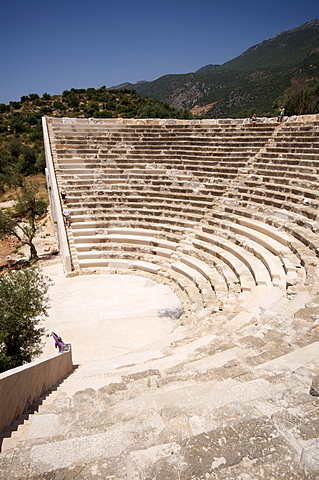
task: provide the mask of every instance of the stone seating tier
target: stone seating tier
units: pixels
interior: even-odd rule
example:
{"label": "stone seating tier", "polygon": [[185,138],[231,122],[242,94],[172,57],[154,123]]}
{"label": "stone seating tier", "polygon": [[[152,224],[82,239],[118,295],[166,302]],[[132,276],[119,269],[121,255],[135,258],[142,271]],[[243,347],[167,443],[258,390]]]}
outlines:
{"label": "stone seating tier", "polygon": [[[209,225],[213,223],[217,228],[227,228],[237,233],[243,233],[243,239],[244,249],[249,244],[245,244],[248,238],[259,243],[258,247],[250,245],[249,248],[253,250],[255,255],[264,262],[268,269],[272,271],[271,278],[280,278],[282,275],[277,273],[282,265],[287,271],[296,272],[296,266],[292,267],[291,259],[287,261],[283,257],[292,256],[288,247],[282,243],[283,234],[281,233],[280,241],[270,237],[268,232],[265,234],[247,227],[228,222],[222,217],[220,221],[208,220]],[[175,218],[171,219],[172,225],[169,226],[170,221],[166,218],[158,219],[157,217],[149,219],[147,224],[144,217],[142,222],[140,216],[134,221],[136,230],[137,223],[140,227],[145,228],[152,223],[157,229],[152,232],[157,235],[161,232],[176,232],[177,236],[182,235],[186,232],[184,228],[180,229]],[[100,233],[107,229],[111,222],[109,217],[105,216],[104,221],[100,220],[90,224],[84,223],[73,223],[73,236],[94,235],[96,231]],[[116,218],[117,222],[122,221],[124,225],[129,223],[130,217],[128,214],[125,218],[123,215]],[[187,224],[188,229],[194,228],[194,222]],[[208,227],[202,226],[204,232],[211,232]],[[269,252],[275,255],[274,259],[269,258]],[[265,251],[261,254],[260,247],[263,247]],[[238,242],[238,234],[234,242]],[[273,266],[276,259],[277,267]],[[279,256],[282,257],[280,263]],[[183,228],[186,225],[182,223]],[[91,227],[91,231],[87,229]]]}
{"label": "stone seating tier", "polygon": [[[130,269],[154,273],[160,279],[162,275],[177,285],[187,296],[188,303],[196,306],[196,312],[203,308],[209,308],[213,311],[221,310],[231,316],[238,310],[238,306],[248,301],[247,296],[240,300],[242,293],[255,294],[256,283],[250,272],[233,256],[225,251],[215,259],[214,269],[208,267],[207,258],[205,260],[205,271],[201,267],[199,262],[204,262],[196,257],[179,256],[180,260],[172,258],[169,263],[165,260],[171,257],[172,253],[164,253],[162,249],[154,247],[147,251],[145,240],[142,240],[142,249],[138,238],[130,239],[136,241],[135,245],[125,243],[123,238],[117,237],[121,246],[116,249],[114,244],[109,244],[106,251],[100,251],[86,252],[83,256],[79,255],[79,262],[82,267],[87,269],[99,267],[105,267],[117,271],[126,271]],[[203,251],[201,250],[200,255],[203,259]],[[180,296],[180,292],[175,289],[176,293]],[[207,279],[209,270],[209,282]],[[261,285],[265,285],[264,280]],[[239,271],[239,279],[237,276]]]}
{"label": "stone seating tier", "polygon": [[287,179],[291,183],[303,185],[303,181],[307,181],[306,185],[309,185],[310,188],[314,186],[311,184],[317,182],[317,174],[314,168],[301,168],[301,173],[296,165],[294,171],[290,171],[291,165],[269,165],[265,163],[258,163],[255,168],[253,173],[251,174],[251,178],[258,180],[261,178],[263,182],[271,181],[275,181],[281,184],[287,183]]}
{"label": "stone seating tier", "polygon": [[[176,169],[173,171],[166,170],[160,171],[156,170],[152,173],[148,173],[147,169],[137,168],[130,170],[122,170],[123,173],[117,172],[118,173],[113,172],[101,174],[100,178],[96,178],[98,174],[94,173],[94,180],[96,181],[89,183],[92,188],[98,185],[102,185],[110,180],[127,180],[129,185],[133,180],[136,183],[141,183],[144,181],[161,182],[161,180],[165,178],[173,182],[178,182],[190,185],[195,182],[201,182],[214,183],[220,179],[228,179],[230,180],[236,178],[238,174],[238,169],[230,167],[218,168],[220,167],[214,168],[214,173],[212,176],[211,169],[212,168],[200,166],[195,169],[189,168],[186,174],[185,165],[183,169]],[[86,179],[90,174],[85,173],[89,170],[82,170],[76,168],[67,170],[64,174],[57,173],[61,185],[73,187],[72,180],[79,178]]]}
{"label": "stone seating tier", "polygon": [[306,275],[315,278],[319,277],[317,271],[319,264],[318,259],[317,236],[311,232],[310,225],[302,227],[302,217],[286,210],[280,209],[275,210],[261,206],[257,209],[255,204],[247,202],[243,205],[238,201],[235,206],[225,202],[224,211],[227,216],[233,215],[239,219],[243,218],[258,221],[279,229],[278,233],[283,232],[283,234],[287,233],[291,236],[289,240],[289,247],[299,260],[301,265],[306,271]]}
{"label": "stone seating tier", "polygon": [[155,228],[157,224],[167,223],[167,225],[183,225],[192,223],[194,225],[202,220],[201,210],[195,207],[182,208],[180,205],[170,204],[168,210],[167,203],[163,208],[163,204],[159,203],[150,203],[146,206],[141,202],[131,203],[130,207],[124,204],[113,205],[111,200],[104,212],[100,209],[95,207],[86,209],[80,204],[75,208],[72,207],[72,214],[71,218],[77,221],[79,218],[90,219],[95,218],[99,220],[118,223],[121,222],[121,217],[126,222],[138,223],[142,218],[146,223],[153,222]]}
{"label": "stone seating tier", "polygon": [[[309,188],[305,188],[300,185],[288,185],[287,187],[287,182],[276,182],[276,177],[274,178],[274,182],[272,182],[271,177],[266,179],[262,184],[264,186],[260,187],[262,179],[258,179],[258,182],[252,181],[245,181],[245,187],[256,190],[256,193],[264,190],[264,194],[268,197],[273,196],[277,198],[290,199],[292,203],[301,203],[301,202],[309,204],[310,208],[316,208],[318,197],[317,192]],[[307,198],[315,201],[312,202],[308,202]],[[280,197],[276,197],[280,191]],[[308,184],[310,187],[312,186]]]}
{"label": "stone seating tier", "polygon": [[[152,213],[153,218],[150,220],[154,222],[155,225],[156,220],[158,223],[158,215],[159,211],[156,209],[154,212],[148,212],[148,216],[151,213]],[[114,222],[119,221],[121,213],[121,208],[118,213],[111,217],[111,219],[114,218]],[[171,205],[170,204],[170,208],[172,208],[172,211],[179,212],[180,212],[180,207],[176,209],[176,207]],[[143,205],[133,205],[133,208],[140,208],[141,213],[143,210]],[[195,211],[194,212],[190,217],[193,221],[196,217],[194,217]],[[130,215],[126,215],[126,221],[128,221],[130,217]],[[110,218],[107,214],[105,218],[106,218],[110,220]],[[93,208],[95,206],[93,205],[89,207]],[[157,208],[161,208],[160,204]],[[185,219],[185,211],[183,214]],[[193,210],[188,207],[188,210]],[[200,222],[200,215],[198,219]],[[161,222],[164,219],[160,219]],[[116,216],[119,215],[119,217]],[[138,221],[138,216],[137,219]],[[147,221],[147,216],[146,219]]]}
{"label": "stone seating tier", "polygon": [[[182,247],[181,239],[178,235],[172,236],[171,233],[163,235],[163,231],[133,228],[131,229],[101,228],[101,224],[97,224],[95,228],[89,229],[78,229],[74,226],[73,231],[75,247],[78,251],[78,256],[80,259],[98,255],[102,257],[104,254],[115,240],[123,243],[132,242],[133,244],[159,246],[172,251],[176,251],[178,243]],[[235,246],[235,242],[229,243],[224,236],[221,245],[218,237],[212,233],[207,227],[202,230],[210,233],[208,235],[201,232],[195,234],[196,238],[207,241],[207,242],[221,247],[232,254],[247,266],[255,279],[256,283],[262,285],[267,283],[267,277],[274,281],[280,279],[285,287],[285,270],[279,262],[271,258],[270,249],[268,253],[262,250],[261,245],[263,242],[268,248],[269,246],[266,239],[260,241],[259,247],[253,248],[252,243],[248,249],[248,253]],[[290,251],[287,247],[275,245],[274,239],[271,246],[273,252],[283,255]],[[297,272],[290,263],[286,267],[286,271]],[[245,228],[238,226],[236,234],[241,228],[241,232],[245,234]],[[113,236],[117,230],[120,234],[119,237]],[[189,241],[193,247],[194,241],[190,238],[187,242]],[[130,235],[123,239],[123,232]],[[231,265],[236,263],[233,258]],[[92,246],[98,241],[98,246]],[[171,256],[166,251],[165,256]],[[186,233],[181,231],[180,236]],[[94,244],[92,242],[92,237],[94,237]],[[229,265],[229,261],[225,262]],[[83,241],[85,245],[83,248]]]}
{"label": "stone seating tier", "polygon": [[[127,222],[130,217],[133,224],[139,221],[140,218],[147,222],[159,223],[168,222],[169,224],[189,222],[201,222],[201,215],[196,207],[179,205],[170,203],[169,208],[170,214],[168,215],[163,213],[163,204],[150,203],[146,209],[144,204],[138,201],[135,203],[130,203],[131,207],[128,211],[128,203],[116,206],[111,202],[105,205],[105,215],[101,212],[101,205],[96,209],[94,204],[87,206],[84,210],[83,204],[79,204],[78,208],[74,210],[74,215],[84,215],[86,219],[88,215],[92,215],[95,209],[95,214],[101,218],[113,222],[121,222],[122,215],[124,215],[123,221]],[[292,236],[299,224],[297,238],[305,241],[309,233],[309,225],[305,226],[306,230],[303,236],[299,236],[302,229],[302,217],[293,214],[294,221],[286,222],[282,220],[282,224]],[[245,207],[241,212],[241,215],[248,216],[253,215],[256,210],[256,206],[252,204],[250,209]],[[271,221],[275,225],[279,223],[278,215],[271,220],[271,214],[267,210],[267,221]],[[215,218],[221,212],[211,211]],[[260,221],[262,215],[262,211],[258,217]],[[131,209],[133,213],[133,218],[129,212]],[[126,215],[123,211],[123,207],[127,211]],[[227,205],[227,211],[229,211],[229,205]],[[175,218],[170,217],[173,213]],[[108,209],[113,210],[108,213]],[[285,213],[288,217],[289,212]]]}
{"label": "stone seating tier", "polygon": [[[272,192],[262,187],[257,187],[251,188],[240,185],[237,189],[237,193],[228,193],[228,198],[237,198],[237,201],[261,204],[274,207],[278,209],[282,208],[300,214],[306,218],[316,220],[318,216],[316,206],[316,202],[307,202],[303,201],[303,205],[300,205],[301,195],[299,196],[291,194],[287,195],[280,193],[280,188],[276,189]],[[264,187],[268,187],[266,183]]]}
{"label": "stone seating tier", "polygon": [[[182,193],[178,192],[174,194],[164,189],[161,191],[159,186],[158,191],[152,192],[151,190],[147,191],[143,189],[125,190],[119,194],[113,189],[108,191],[102,190],[102,194],[98,202],[94,199],[84,197],[72,197],[68,203],[71,208],[83,208],[90,210],[101,211],[101,209],[117,208],[117,204],[125,205],[131,210],[135,208],[140,209],[149,205],[153,206],[153,204],[158,205],[163,209],[181,210],[181,212],[198,212],[198,208],[206,209],[211,209],[212,199],[206,197],[202,191],[200,196],[195,193],[190,194],[189,192]],[[72,217],[72,209],[71,214]]]}
{"label": "stone seating tier", "polygon": [[[198,214],[198,208],[204,209],[207,215],[213,206],[212,200],[218,198],[215,194],[210,201],[203,197],[202,200],[194,195],[190,195],[184,194],[184,202],[181,198],[182,195],[168,195],[164,192],[158,192],[156,197],[149,192],[142,190],[133,192],[127,191],[120,197],[116,196],[113,192],[107,192],[108,201],[101,200],[97,205],[96,201],[92,201],[88,200],[84,197],[70,199],[69,205],[77,211],[82,210],[97,214],[105,212],[109,210],[121,211],[123,207],[128,208],[133,212],[145,208],[145,201],[151,207],[159,210],[168,209],[175,212],[183,218],[187,218],[191,213]],[[234,197],[238,205],[239,200],[245,206],[249,203],[253,195],[253,203],[279,209],[284,206],[287,211],[298,214],[304,218],[304,225],[307,221],[317,221],[317,212],[315,208],[308,207],[306,204],[302,207],[300,205],[292,203],[278,194],[271,198],[267,198],[262,194],[259,196],[245,188],[239,187],[238,192],[240,195],[240,200],[233,194],[228,193],[227,199],[230,203]],[[114,206],[112,200],[116,202]]]}

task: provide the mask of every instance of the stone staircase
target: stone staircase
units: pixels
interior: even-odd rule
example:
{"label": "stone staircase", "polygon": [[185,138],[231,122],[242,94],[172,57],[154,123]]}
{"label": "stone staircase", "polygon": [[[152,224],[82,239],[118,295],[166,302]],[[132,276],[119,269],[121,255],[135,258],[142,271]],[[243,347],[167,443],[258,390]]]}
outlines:
{"label": "stone staircase", "polygon": [[47,119],[59,191],[65,189],[72,222],[67,232],[75,274],[117,273],[141,275],[167,285],[178,295],[183,306],[183,313],[171,334],[165,339],[113,358],[83,364],[54,392],[41,402],[37,411],[7,437],[3,438],[0,459],[0,478],[11,479],[201,480],[262,479],[318,479],[319,459],[318,399],[309,393],[313,378],[319,374],[318,226],[316,213],[318,193],[318,119],[298,119],[278,125],[266,121],[253,129],[240,120],[182,121],[103,119]]}
{"label": "stone staircase", "polygon": [[[296,310],[309,299],[309,292],[296,294],[293,300],[281,299],[280,309],[277,302],[260,317],[234,332],[229,331],[227,324],[207,325],[202,335],[191,331],[162,350],[138,352],[97,364],[92,363],[81,366],[52,394],[44,400],[35,413],[10,438],[3,441],[3,452],[0,457],[0,466],[5,478],[40,479],[74,478],[89,479],[167,479],[246,478],[318,478],[318,399],[308,394],[313,375],[318,373],[318,329],[309,318],[304,316],[306,308]],[[319,312],[319,304],[310,303],[308,309]]]}

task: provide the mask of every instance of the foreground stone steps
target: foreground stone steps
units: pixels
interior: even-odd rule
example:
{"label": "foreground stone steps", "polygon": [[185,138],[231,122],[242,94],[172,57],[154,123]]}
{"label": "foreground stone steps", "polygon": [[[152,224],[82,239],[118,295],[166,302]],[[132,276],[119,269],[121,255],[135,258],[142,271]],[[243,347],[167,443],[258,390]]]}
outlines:
{"label": "foreground stone steps", "polygon": [[[191,478],[195,471],[198,478],[205,478],[206,473],[226,474],[233,465],[240,471],[246,467],[243,457],[248,454],[257,459],[260,466],[277,471],[281,467],[285,473],[296,471],[300,478],[310,478],[317,466],[316,457],[312,449],[316,447],[312,431],[299,437],[300,419],[312,418],[314,408],[318,407],[318,401],[308,395],[309,377],[297,372],[318,361],[318,344],[311,344],[256,366],[249,365],[253,350],[234,347],[214,355],[187,362],[163,372],[153,368],[135,373],[121,372],[121,382],[107,384],[96,390],[87,388],[68,397],[62,390],[67,387],[68,380],[61,388],[61,393],[56,395],[54,400],[44,404],[24,429],[14,455],[9,450],[0,456],[0,464],[12,478],[24,478],[31,473],[37,475],[69,469],[70,478],[75,478],[77,466],[86,465],[85,469],[101,474],[106,478],[153,478],[155,467],[157,478],[162,478],[163,470],[171,472],[179,465],[184,478]],[[221,371],[235,360],[236,378],[220,379]],[[278,384],[278,372],[287,373],[287,367],[291,374],[284,387],[284,376]],[[263,372],[264,378],[254,378],[255,372]],[[23,462],[17,453],[23,447]],[[207,455],[208,463],[199,461]],[[220,442],[221,438],[227,438],[227,443]],[[238,452],[234,459],[231,451]],[[291,431],[287,437],[287,425]],[[251,447],[247,451],[246,441]],[[278,467],[278,456],[282,459]]]}

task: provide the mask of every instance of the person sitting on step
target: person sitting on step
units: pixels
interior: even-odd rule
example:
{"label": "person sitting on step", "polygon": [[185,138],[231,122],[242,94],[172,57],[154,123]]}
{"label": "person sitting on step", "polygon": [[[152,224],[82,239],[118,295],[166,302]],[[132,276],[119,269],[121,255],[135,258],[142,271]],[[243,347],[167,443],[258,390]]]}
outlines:
{"label": "person sitting on step", "polygon": [[51,334],[53,337],[55,341],[55,348],[59,348],[59,353],[61,353],[65,344],[60,336],[58,336],[55,332],[51,332]]}
{"label": "person sitting on step", "polygon": [[281,106],[279,110],[278,116],[277,118],[277,122],[281,123],[285,114],[285,110],[284,106]]}
{"label": "person sitting on step", "polygon": [[257,122],[257,117],[256,113],[254,114],[253,115],[251,119],[251,126],[254,127],[256,126]]}

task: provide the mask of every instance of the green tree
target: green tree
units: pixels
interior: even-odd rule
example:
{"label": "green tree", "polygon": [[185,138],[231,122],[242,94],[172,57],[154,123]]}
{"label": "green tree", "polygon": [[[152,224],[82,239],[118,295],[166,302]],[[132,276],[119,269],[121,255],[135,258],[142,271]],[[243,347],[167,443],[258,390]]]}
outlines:
{"label": "green tree", "polygon": [[26,128],[22,117],[17,115],[12,118],[10,124],[11,131],[14,133],[20,133],[25,132]]}
{"label": "green tree", "polygon": [[0,372],[17,367],[23,364],[31,361],[42,352],[42,337],[46,330],[38,325],[43,321],[43,317],[48,315],[47,311],[49,304],[49,300],[47,294],[50,283],[48,279],[38,270],[34,268],[25,269],[17,271],[8,270],[0,276]]}
{"label": "green tree", "polygon": [[10,106],[14,109],[18,109],[16,110],[20,109],[21,105],[20,102],[12,101],[10,101]]}
{"label": "green tree", "polygon": [[29,113],[31,114],[28,114],[26,118],[26,122],[30,125],[37,125],[39,122],[39,118],[37,118],[37,116],[33,113]]}
{"label": "green tree", "polygon": [[17,138],[13,138],[10,142],[8,146],[8,149],[12,157],[17,158],[18,158],[21,152],[21,147],[22,147],[21,143]]}
{"label": "green tree", "polygon": [[310,108],[309,109],[309,113],[318,113],[319,111],[319,82],[317,82],[315,86],[311,87],[308,91]]}
{"label": "green tree", "polygon": [[37,197],[38,191],[38,185],[29,183],[28,185],[24,184],[14,204],[12,212],[0,211],[0,238],[14,237],[18,239],[21,244],[28,245],[30,248],[30,260],[36,260],[38,256],[34,241],[35,236],[41,225],[41,219],[47,208],[47,202]]}
{"label": "green tree", "polygon": [[3,103],[0,103],[0,112],[5,112],[10,111],[10,106]]}
{"label": "green tree", "polygon": [[64,104],[60,101],[56,100],[58,101],[54,101],[53,106],[53,108],[57,110],[62,110],[63,112],[66,108]]}
{"label": "green tree", "polygon": [[67,100],[67,102],[69,106],[69,107],[73,108],[77,108],[79,105],[79,97],[73,92],[72,92],[68,95]]}
{"label": "green tree", "polygon": [[313,113],[317,112],[319,104],[319,83],[312,85],[309,79],[298,77],[296,77],[291,80],[291,87],[285,90],[282,96],[275,102],[274,107],[277,108],[281,105],[285,106],[287,115],[299,115]]}

